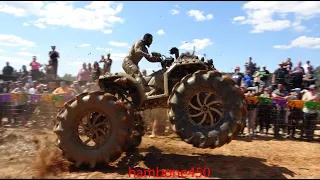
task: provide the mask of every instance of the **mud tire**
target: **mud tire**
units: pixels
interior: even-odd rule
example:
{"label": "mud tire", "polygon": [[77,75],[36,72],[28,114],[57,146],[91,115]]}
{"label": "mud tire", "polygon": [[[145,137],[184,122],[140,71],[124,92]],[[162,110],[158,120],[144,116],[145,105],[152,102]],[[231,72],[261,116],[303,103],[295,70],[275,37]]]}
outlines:
{"label": "mud tire", "polygon": [[[244,95],[238,86],[234,83],[232,79],[228,77],[222,77],[221,74],[215,71],[208,71],[202,70],[186,76],[178,83],[175,86],[168,100],[169,107],[168,112],[169,119],[180,138],[186,142],[193,145],[194,147],[205,148],[213,148],[220,147],[230,142],[244,127],[247,114],[247,107]],[[218,93],[223,103],[223,109],[224,109],[222,117],[215,125],[206,127],[194,124],[190,121],[188,113],[189,112],[187,99],[192,95],[194,91],[200,91],[206,89],[214,89],[216,93]]]}
{"label": "mud tire", "polygon": [[[65,108],[58,115],[55,123],[54,130],[58,137],[58,145],[60,149],[62,149],[65,158],[74,163],[78,167],[83,164],[87,165],[91,168],[94,168],[96,164],[101,164],[105,163],[108,164],[118,159],[121,155],[126,145],[129,141],[132,127],[132,120],[126,108],[121,103],[117,103],[115,97],[109,94],[102,92],[92,92],[88,93],[83,93],[78,95],[73,99],[65,103]],[[91,112],[95,112],[95,110],[101,112],[108,117],[111,123],[111,132],[108,140],[99,146],[92,148],[87,146],[82,143],[78,135],[78,125],[81,118],[77,118],[85,111]]]}

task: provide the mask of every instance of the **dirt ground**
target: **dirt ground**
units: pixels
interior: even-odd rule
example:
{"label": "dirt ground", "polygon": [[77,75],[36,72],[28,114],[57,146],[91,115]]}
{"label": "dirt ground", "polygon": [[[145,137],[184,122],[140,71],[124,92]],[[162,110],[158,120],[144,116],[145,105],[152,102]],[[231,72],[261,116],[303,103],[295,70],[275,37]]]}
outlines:
{"label": "dirt ground", "polygon": [[[122,157],[108,166],[102,166],[98,167],[94,170],[84,167],[76,168],[61,158],[61,152],[55,146],[56,137],[51,130],[42,128],[42,130],[23,127],[2,127],[0,133],[0,178],[98,178],[134,178],[133,174],[129,177],[128,172],[129,167],[137,172],[140,170],[153,169],[180,170],[178,171],[200,168],[210,168],[210,174],[208,178],[274,178],[320,178],[320,143],[316,143],[291,140],[275,140],[271,137],[258,137],[252,140],[240,137],[234,140],[229,144],[217,149],[197,149],[180,140],[176,135],[172,134],[168,136],[161,136],[154,138],[150,138],[146,135],[143,139],[143,143],[140,146],[138,152],[130,154],[123,153]],[[189,174],[188,178],[196,178],[196,177]],[[170,178],[178,178],[176,175]]]}

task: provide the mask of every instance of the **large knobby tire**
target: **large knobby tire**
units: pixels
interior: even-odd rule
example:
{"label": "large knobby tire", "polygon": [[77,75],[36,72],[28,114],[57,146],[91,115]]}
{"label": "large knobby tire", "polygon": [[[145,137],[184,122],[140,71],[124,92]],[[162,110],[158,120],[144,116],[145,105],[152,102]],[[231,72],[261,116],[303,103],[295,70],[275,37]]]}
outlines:
{"label": "large knobby tire", "polygon": [[[62,149],[64,155],[69,161],[74,162],[77,167],[78,167],[82,164],[90,165],[90,168],[94,168],[96,164],[106,163],[107,164],[116,160],[120,157],[126,145],[130,139],[130,137],[132,126],[132,120],[126,108],[120,103],[116,102],[117,99],[112,95],[102,92],[93,92],[89,93],[84,93],[79,95],[65,104],[65,109],[60,112],[57,117],[54,128],[54,131],[57,135],[59,140],[58,143],[59,148]],[[79,125],[84,123],[82,121],[83,116],[88,117],[86,124],[81,126],[86,128],[82,131],[87,133],[92,138],[95,143],[100,142],[97,146],[91,147],[83,143],[79,135]],[[98,127],[104,127],[104,129],[94,128],[93,123]],[[103,126],[107,123],[109,126]],[[100,134],[95,134],[94,132],[99,133]],[[99,135],[100,138],[96,137]]]}
{"label": "large knobby tire", "polygon": [[[243,94],[237,85],[228,77],[222,77],[220,73],[213,71],[198,71],[193,74],[185,76],[180,82],[176,84],[168,100],[169,109],[168,112],[169,119],[180,138],[193,146],[203,148],[214,148],[223,146],[225,144],[230,142],[244,127],[247,114],[246,107],[246,102]],[[200,119],[195,119],[195,117],[199,116],[202,115]],[[195,106],[195,102],[200,105]],[[218,120],[214,121],[216,116]],[[219,118],[219,112],[221,116]]]}

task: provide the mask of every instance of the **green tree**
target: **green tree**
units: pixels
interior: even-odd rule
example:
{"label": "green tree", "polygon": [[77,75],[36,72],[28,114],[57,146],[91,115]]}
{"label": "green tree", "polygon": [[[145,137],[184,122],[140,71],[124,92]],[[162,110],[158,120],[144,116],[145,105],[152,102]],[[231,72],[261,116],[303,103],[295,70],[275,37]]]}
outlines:
{"label": "green tree", "polygon": [[70,82],[75,81],[76,81],[77,77],[76,79],[76,76],[74,76],[71,74],[66,74],[60,78],[66,81],[72,81]]}

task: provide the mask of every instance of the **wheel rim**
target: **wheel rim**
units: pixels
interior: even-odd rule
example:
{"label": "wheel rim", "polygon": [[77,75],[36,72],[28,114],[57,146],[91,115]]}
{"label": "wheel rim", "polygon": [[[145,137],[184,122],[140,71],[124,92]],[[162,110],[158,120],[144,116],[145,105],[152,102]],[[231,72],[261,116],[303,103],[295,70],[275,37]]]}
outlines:
{"label": "wheel rim", "polygon": [[219,122],[223,115],[223,103],[221,99],[218,95],[213,92],[209,91],[205,92],[197,92],[192,95],[188,102],[188,111],[189,119],[193,124],[206,127],[210,127],[213,126]]}
{"label": "wheel rim", "polygon": [[92,148],[97,148],[102,145],[109,139],[111,132],[111,122],[108,116],[107,116],[100,112],[86,112],[80,119],[78,126],[78,136],[82,144]]}
{"label": "wheel rim", "polygon": [[134,99],[130,93],[129,90],[118,90],[114,88],[108,88],[110,89],[106,89],[106,91],[112,94],[123,103],[124,106],[128,108],[132,107],[134,105],[133,100]]}

